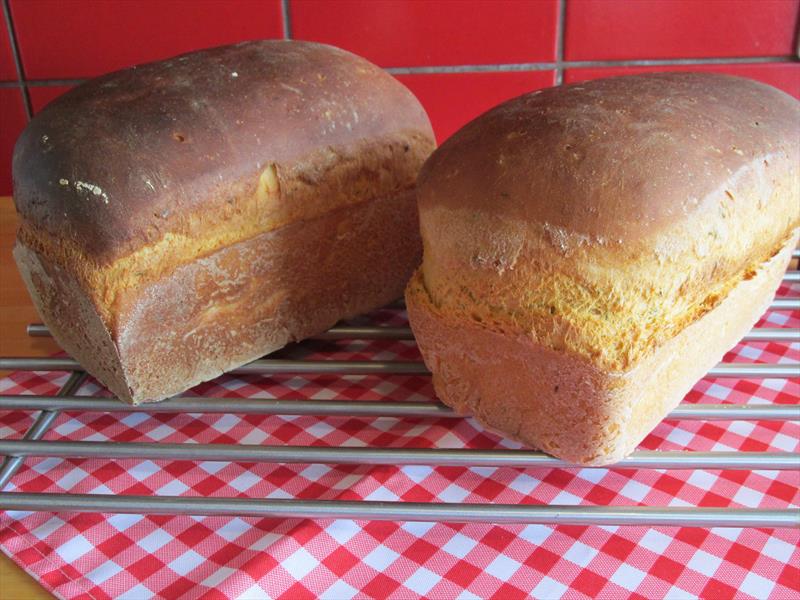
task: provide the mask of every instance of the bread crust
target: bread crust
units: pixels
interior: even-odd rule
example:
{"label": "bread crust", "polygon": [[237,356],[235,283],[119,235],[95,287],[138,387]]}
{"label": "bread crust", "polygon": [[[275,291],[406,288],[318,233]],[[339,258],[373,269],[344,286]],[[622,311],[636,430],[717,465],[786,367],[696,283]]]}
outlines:
{"label": "bread crust", "polygon": [[340,319],[375,308],[399,296],[422,252],[413,190],[419,169],[435,145],[431,126],[419,102],[402,84],[370,62],[333,47],[308,42],[262,41],[211,49],[121,71],[87,82],[48,106],[31,121],[16,145],[14,157],[14,199],[22,220],[14,255],[39,312],[61,346],[121,398],[134,403],[163,399],[291,342],[323,331]]}
{"label": "bread crust", "polygon": [[111,328],[71,274],[19,242],[15,248],[15,258],[41,316],[63,348],[121,399],[135,404],[163,399],[298,340],[321,333],[341,319],[355,316],[399,297],[407,280],[421,259],[415,200],[412,190],[383,199],[337,209],[319,217],[280,228],[218,250],[141,287],[129,290],[119,299],[116,322]]}
{"label": "bread crust", "polygon": [[582,356],[554,349],[522,333],[499,332],[472,321],[465,321],[439,309],[432,302],[418,269],[405,292],[409,318],[439,399],[461,413],[474,415],[482,424],[505,435],[573,463],[585,465],[613,464],[631,453],[648,434],[680,402],[688,391],[747,333],[765,311],[780,282],[799,238],[796,233],[776,255],[763,264],[752,277],[739,283],[720,304],[635,365],[623,371],[608,371]]}
{"label": "bread crust", "polygon": [[[84,83],[50,104],[31,121],[16,143],[13,161],[14,199],[18,212],[34,234],[51,237],[76,248],[80,260],[103,266],[161,241],[167,234],[208,238],[219,223],[229,232],[242,227],[243,238],[253,235],[247,224],[257,215],[266,230],[309,215],[305,212],[312,196],[335,206],[413,187],[421,163],[433,148],[433,134],[425,112],[409,90],[382,69],[346,51],[313,42],[266,40],[209,49],[119,71]],[[235,241],[226,237],[220,245]]]}
{"label": "bread crust", "polygon": [[[424,212],[436,208],[483,211],[526,223],[548,224],[558,238],[560,229],[568,236],[586,236],[585,244],[605,239],[609,245],[620,244],[630,255],[642,249],[652,253],[653,236],[698,219],[707,227],[724,223],[730,216],[719,211],[720,195],[742,175],[767,160],[765,177],[796,164],[800,147],[797,134],[800,102],[780,90],[755,81],[720,74],[669,72],[609,78],[540,90],[505,102],[480,116],[449,138],[425,164],[419,178],[420,204]],[[694,234],[672,243],[690,245],[705,232],[697,228]],[[554,241],[579,246],[578,238]]]}
{"label": "bread crust", "polygon": [[[752,81],[712,74],[662,73],[608,79],[543,90],[507,102],[473,121],[443,144],[426,163],[417,182],[424,262],[408,293],[411,321],[443,401],[460,406],[480,406],[484,422],[561,457],[589,464],[618,460],[635,445],[705,372],[692,366],[710,367],[737,340],[729,335],[707,344],[694,333],[729,312],[742,336],[767,304],[779,278],[770,275],[759,288],[750,283],[796,235],[800,222],[800,103],[780,91]],[[751,286],[755,304],[726,302],[743,286]],[[656,380],[648,372],[661,372],[661,364],[673,364],[673,374]],[[678,339],[684,345],[685,357],[670,355]],[[497,395],[498,378],[514,382]],[[602,428],[617,427],[616,441]],[[633,415],[647,427],[628,423]],[[531,409],[528,394],[538,397]],[[456,349],[444,349],[449,338]]]}
{"label": "bread crust", "polygon": [[[584,355],[602,368],[620,371],[632,366],[720,303],[734,286],[775,253],[800,224],[800,135],[800,103],[781,92],[757,82],[717,75],[686,72],[625,77],[560,87],[512,100],[477,119],[447,141],[424,166],[417,186],[424,248],[423,277],[435,305],[466,320],[478,320],[498,330],[530,332],[545,345]],[[583,158],[571,161],[562,154],[566,146]]]}

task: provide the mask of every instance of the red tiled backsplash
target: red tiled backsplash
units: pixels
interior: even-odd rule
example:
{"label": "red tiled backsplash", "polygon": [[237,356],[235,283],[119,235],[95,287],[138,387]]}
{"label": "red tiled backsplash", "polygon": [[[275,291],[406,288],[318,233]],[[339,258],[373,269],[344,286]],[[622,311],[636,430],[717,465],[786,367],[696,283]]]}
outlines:
{"label": "red tiled backsplash", "polygon": [[0,159],[2,166],[0,170],[0,194],[10,194],[11,188],[11,161],[14,142],[25,126],[26,122],[26,116],[21,92],[19,88],[0,88]]}
{"label": "red tiled backsplash", "polygon": [[23,69],[27,79],[67,79],[92,77],[139,63],[162,59],[200,48],[227,44],[250,39],[283,37],[283,24],[280,0],[204,0],[197,3],[175,0],[11,0],[10,5]]}
{"label": "red tiled backsplash", "polygon": [[677,58],[784,56],[793,53],[799,4],[791,0],[568,0],[566,6],[565,55],[566,60],[607,60]]}
{"label": "red tiled backsplash", "polygon": [[408,87],[419,99],[425,107],[431,120],[435,126],[437,139],[440,143],[469,121],[496,105],[506,100],[534,90],[554,85],[555,70],[541,71],[481,72],[435,73],[396,75],[398,79]]}
{"label": "red tiled backsplash", "polygon": [[0,29],[0,81],[14,81],[17,77],[9,35],[7,28],[4,23]]}
{"label": "red tiled backsplash", "polygon": [[555,61],[558,0],[406,0],[290,0],[292,35],[300,39],[311,39],[338,46],[360,55],[384,67],[498,64]]}
{"label": "red tiled backsplash", "polygon": [[[364,56],[391,71],[417,95],[428,110],[440,142],[472,118],[505,99],[562,81],[571,82],[634,72],[660,70],[697,70],[723,72],[764,81],[800,98],[800,66],[797,43],[799,0],[224,0],[8,0],[11,36],[6,19],[0,25],[0,195],[11,192],[10,167],[13,143],[29,117],[82,79],[134,64],[164,58],[190,50],[249,39],[290,37],[331,43]],[[559,39],[564,51],[560,60]]]}

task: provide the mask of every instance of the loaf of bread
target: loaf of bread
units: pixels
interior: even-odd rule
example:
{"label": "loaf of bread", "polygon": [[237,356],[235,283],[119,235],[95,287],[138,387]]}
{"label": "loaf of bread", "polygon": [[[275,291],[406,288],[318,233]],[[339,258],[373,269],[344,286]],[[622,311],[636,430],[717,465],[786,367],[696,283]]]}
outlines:
{"label": "loaf of bread", "polygon": [[800,221],[800,102],[761,83],[721,75],[673,73],[623,77],[548,89],[511,100],[471,122],[440,147],[425,164],[417,183],[424,261],[405,291],[411,324],[440,399],[461,412],[470,413],[487,426],[565,460],[588,465],[611,464],[627,455],[754,324],[770,303],[796,243]]}
{"label": "loaf of bread", "polygon": [[365,60],[330,46],[304,42],[260,41],[207,50],[121,71],[87,82],[51,104],[33,119],[16,144],[13,166],[14,200],[22,221],[14,256],[41,316],[63,348],[120,398],[135,403],[162,399],[297,340],[323,331],[339,320],[379,306],[400,296],[421,255],[414,187],[419,168],[435,146],[426,113],[412,94],[391,76]]}

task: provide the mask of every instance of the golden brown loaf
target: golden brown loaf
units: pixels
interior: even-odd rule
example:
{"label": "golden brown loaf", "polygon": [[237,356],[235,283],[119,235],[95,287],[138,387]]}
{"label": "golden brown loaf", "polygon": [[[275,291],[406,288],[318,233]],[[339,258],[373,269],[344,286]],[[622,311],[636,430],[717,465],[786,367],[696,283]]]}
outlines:
{"label": "golden brown loaf", "polygon": [[260,41],[207,50],[117,72],[83,84],[43,110],[22,133],[14,153],[14,199],[22,220],[15,257],[40,313],[61,345],[122,399],[135,402],[161,399],[298,339],[321,332],[340,319],[374,308],[398,296],[420,256],[414,188],[417,171],[434,146],[430,124],[419,102],[397,80],[365,60],[330,46],[304,42]]}
{"label": "golden brown loaf", "polygon": [[750,327],[766,308],[786,266],[800,226],[800,103],[786,94],[757,82],[719,75],[671,73],[616,78],[549,89],[511,100],[471,122],[439,148],[424,166],[417,185],[424,253],[423,264],[406,291],[411,322],[441,400],[524,442],[577,463],[604,464],[626,456]]}

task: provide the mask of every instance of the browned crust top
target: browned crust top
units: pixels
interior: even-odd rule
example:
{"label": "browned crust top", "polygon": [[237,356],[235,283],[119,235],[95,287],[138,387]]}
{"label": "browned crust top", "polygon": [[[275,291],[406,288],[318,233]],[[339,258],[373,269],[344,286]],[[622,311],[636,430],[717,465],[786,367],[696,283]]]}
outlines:
{"label": "browned crust top", "polygon": [[718,211],[710,192],[755,159],[769,157],[795,164],[800,160],[800,103],[785,93],[756,81],[715,74],[687,73],[658,73],[605,79],[542,90],[510,100],[476,119],[444,143],[425,164],[418,183],[421,212],[431,207],[485,211],[511,219],[563,228],[569,232],[620,243],[641,240],[701,210]]}
{"label": "browned crust top", "polygon": [[742,281],[749,279],[794,236],[800,224],[800,103],[781,92],[757,82],[719,75],[670,73],[617,78],[555,88],[517,98],[479,117],[439,148],[424,165],[418,183],[421,232],[424,246],[423,283],[437,309],[497,331],[529,336],[546,347],[587,357],[604,370],[627,371],[714,308]]}
{"label": "browned crust top", "polygon": [[84,254],[104,263],[163,238],[191,215],[224,202],[235,202],[243,186],[250,186],[268,165],[276,165],[279,178],[284,171],[307,181],[320,177],[320,152],[338,155],[354,152],[366,142],[385,141],[390,144],[433,145],[430,124],[420,104],[402,84],[370,62],[331,46],[299,41],[257,41],[206,50],[113,73],[81,85],[47,107],[32,120],[17,142],[13,162],[14,196],[17,209],[28,225],[80,248]]}

